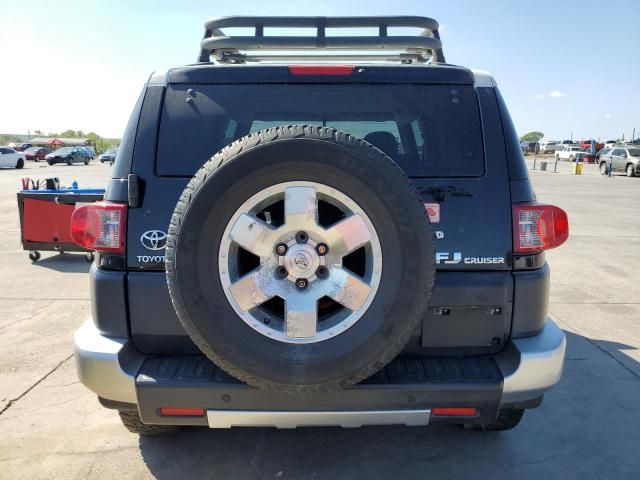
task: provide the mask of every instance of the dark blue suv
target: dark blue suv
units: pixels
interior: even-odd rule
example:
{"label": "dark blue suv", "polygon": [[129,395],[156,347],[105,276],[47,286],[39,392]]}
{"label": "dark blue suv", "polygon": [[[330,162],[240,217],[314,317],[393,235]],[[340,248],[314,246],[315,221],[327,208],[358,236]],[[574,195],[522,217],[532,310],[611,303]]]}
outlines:
{"label": "dark blue suv", "polygon": [[[118,410],[127,429],[150,436],[192,425],[226,428],[238,426],[296,426],[454,423],[485,430],[512,429],[561,377],[565,351],[565,335],[547,316],[549,273],[544,251],[562,244],[568,236],[568,218],[560,208],[536,203],[516,133],[494,79],[488,74],[445,63],[436,20],[420,17],[228,17],[207,22],[198,63],[153,74],[139,96],[120,147],[104,202],[78,207],[72,220],[75,241],[98,252],[91,273],[93,317],[76,332],[75,345],[79,377],[105,407]],[[264,28],[315,28],[315,37],[268,37]],[[377,28],[374,36],[330,36],[327,30]],[[389,36],[388,27],[418,27],[420,35]],[[224,32],[232,27],[251,27],[255,35],[233,36]]]}

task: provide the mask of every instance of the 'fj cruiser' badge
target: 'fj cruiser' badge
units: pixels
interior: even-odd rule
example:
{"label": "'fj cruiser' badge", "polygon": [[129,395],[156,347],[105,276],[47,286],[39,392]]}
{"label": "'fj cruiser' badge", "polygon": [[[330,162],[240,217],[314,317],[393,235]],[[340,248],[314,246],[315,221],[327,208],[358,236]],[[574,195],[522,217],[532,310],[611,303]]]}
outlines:
{"label": "'fj cruiser' badge", "polygon": [[165,232],[158,230],[151,230],[143,233],[140,239],[141,242],[144,247],[150,250],[160,250],[165,248],[167,236]]}

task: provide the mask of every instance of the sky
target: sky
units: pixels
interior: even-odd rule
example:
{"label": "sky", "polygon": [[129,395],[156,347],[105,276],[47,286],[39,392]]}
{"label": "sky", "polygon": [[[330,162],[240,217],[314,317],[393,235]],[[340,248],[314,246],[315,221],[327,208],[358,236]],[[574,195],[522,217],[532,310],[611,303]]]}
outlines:
{"label": "sky", "polygon": [[640,0],[494,1],[369,0],[363,1],[327,0],[272,2],[252,0],[235,1],[59,0],[55,2],[36,0],[0,0],[0,133],[59,132],[68,129],[94,131],[105,137],[120,137],[139,92],[152,71],[196,62],[204,21],[215,16],[242,15],[417,15],[434,17],[440,24],[445,56],[449,63],[490,71],[498,83],[520,135],[532,130],[544,132],[546,139],[631,138],[634,127],[640,137]]}

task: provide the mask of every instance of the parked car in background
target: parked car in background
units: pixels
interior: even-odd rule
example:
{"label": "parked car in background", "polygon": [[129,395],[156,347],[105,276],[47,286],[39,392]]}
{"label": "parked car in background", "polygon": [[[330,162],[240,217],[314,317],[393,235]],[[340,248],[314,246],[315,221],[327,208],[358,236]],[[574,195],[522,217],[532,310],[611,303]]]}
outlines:
{"label": "parked car in background", "polygon": [[604,147],[607,148],[613,148],[618,142],[615,140],[608,140],[604,143]]}
{"label": "parked car in background", "polygon": [[556,152],[555,156],[556,160],[566,160],[573,161],[577,158],[584,155],[584,153],[580,147],[576,145],[564,145],[563,149]]}
{"label": "parked car in background", "polygon": [[30,147],[24,151],[25,156],[26,160],[34,160],[36,163],[40,160],[44,160],[47,155],[53,151],[49,148],[43,147]]}
{"label": "parked car in background", "polygon": [[538,153],[540,150],[540,145],[535,141],[522,141],[521,144],[520,143],[523,153]]}
{"label": "parked car in background", "polygon": [[33,145],[29,143],[18,143],[12,148],[15,150],[19,152],[22,152],[29,148],[33,147]]}
{"label": "parked car in background", "polygon": [[49,165],[53,165],[57,163],[66,163],[67,165],[71,165],[75,163],[82,162],[86,165],[88,165],[91,159],[90,155],[84,148],[78,147],[63,147],[45,156],[46,160]]}
{"label": "parked car in background", "polygon": [[95,150],[93,147],[89,146],[85,146],[81,147],[78,148],[80,148],[85,151],[86,151],[90,158],[93,159],[95,158],[96,154]]}
{"label": "parked car in background", "polygon": [[577,142],[576,142],[572,140],[562,140],[558,145],[556,149],[557,150],[561,150],[564,146],[571,145],[577,145]]}
{"label": "parked car in background", "polygon": [[101,154],[98,158],[101,163],[109,162],[112,165],[115,160],[117,152],[117,148],[113,148],[115,149],[110,149],[105,152],[105,153]]}
{"label": "parked car in background", "polygon": [[610,165],[613,172],[624,172],[629,178],[640,174],[640,147],[633,147],[619,147],[600,152],[599,161],[599,165],[600,173],[604,175],[608,174],[608,169]]}
{"label": "parked car in background", "polygon": [[[585,151],[589,151],[591,149],[592,141],[593,140],[582,140],[580,143],[580,147]],[[595,142],[595,151],[597,152],[603,148],[604,148],[604,143]]]}
{"label": "parked car in background", "polygon": [[0,147],[0,167],[6,168],[7,167],[20,169],[24,167],[25,157],[24,153],[8,147]]}
{"label": "parked car in background", "polygon": [[540,147],[539,152],[542,153],[554,153],[559,142],[555,141],[545,141],[540,143]]}

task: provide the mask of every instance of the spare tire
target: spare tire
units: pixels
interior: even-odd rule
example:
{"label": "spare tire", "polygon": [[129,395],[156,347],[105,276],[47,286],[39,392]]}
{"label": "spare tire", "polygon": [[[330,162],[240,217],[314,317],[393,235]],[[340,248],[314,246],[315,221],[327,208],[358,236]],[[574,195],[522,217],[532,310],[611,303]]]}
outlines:
{"label": "spare tire", "polygon": [[166,248],[166,266],[169,291],[179,320],[200,350],[219,367],[244,382],[265,390],[293,394],[307,394],[336,391],[361,381],[382,368],[398,354],[416,332],[429,301],[435,275],[434,238],[422,201],[414,186],[395,163],[381,151],[361,139],[330,128],[297,125],[273,128],[251,134],[222,149],[197,172],[181,195],[171,219]]}

